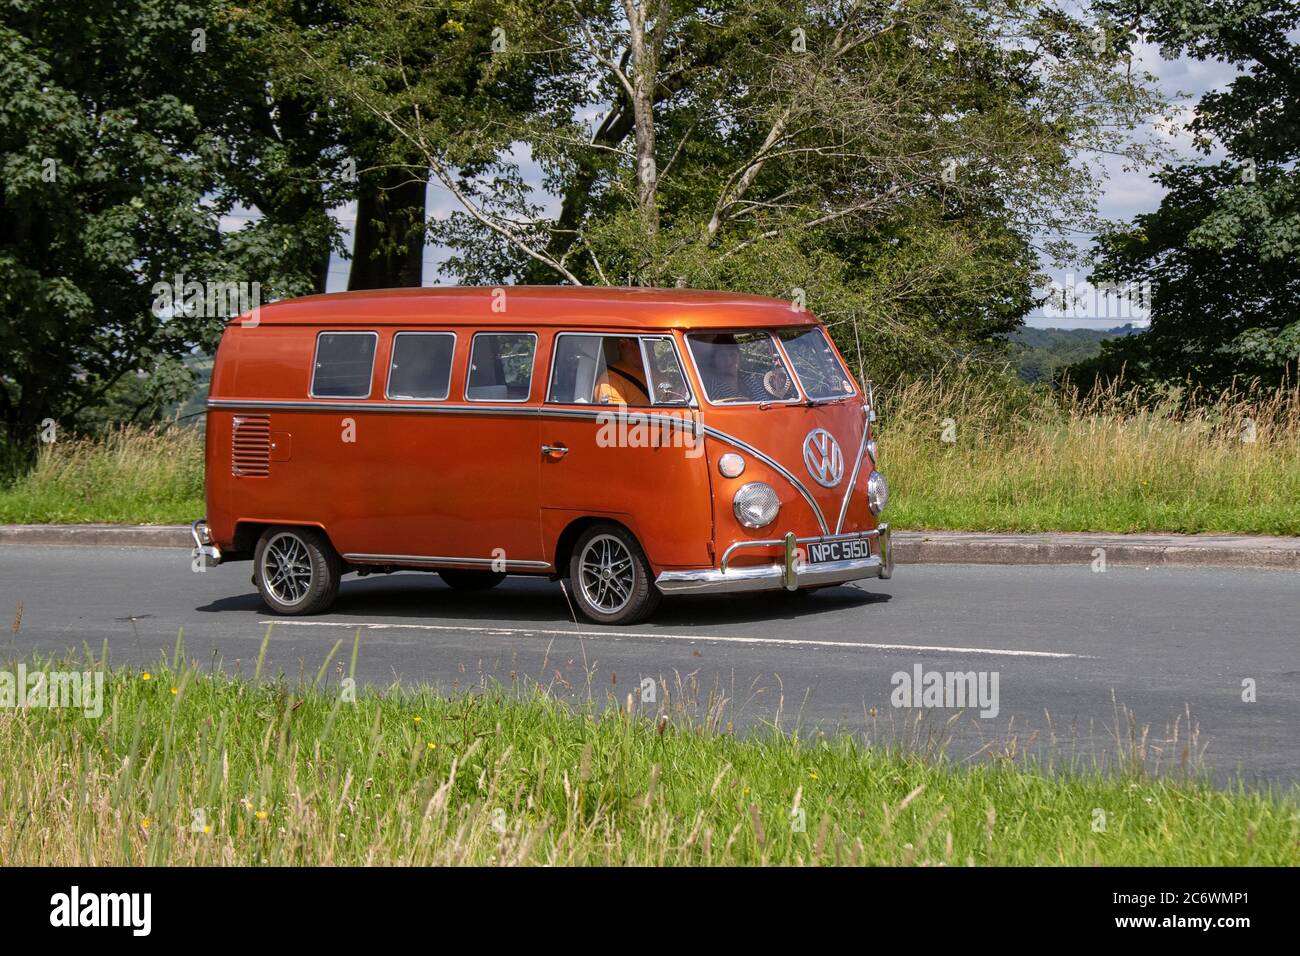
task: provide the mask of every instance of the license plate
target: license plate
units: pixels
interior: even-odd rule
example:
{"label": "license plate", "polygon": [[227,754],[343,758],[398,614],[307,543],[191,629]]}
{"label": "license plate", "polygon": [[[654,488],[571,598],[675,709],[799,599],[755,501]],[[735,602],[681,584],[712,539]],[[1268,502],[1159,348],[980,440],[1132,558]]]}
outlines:
{"label": "license plate", "polygon": [[839,541],[813,542],[806,545],[807,563],[812,564],[866,558],[871,555],[869,539],[851,539]]}

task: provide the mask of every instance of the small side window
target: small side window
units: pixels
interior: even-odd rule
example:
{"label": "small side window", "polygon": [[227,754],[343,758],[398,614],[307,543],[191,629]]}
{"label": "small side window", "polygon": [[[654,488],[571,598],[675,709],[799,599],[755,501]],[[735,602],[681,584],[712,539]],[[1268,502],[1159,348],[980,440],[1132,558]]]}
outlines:
{"label": "small side window", "polygon": [[374,360],[378,335],[374,332],[325,332],[318,335],[310,393],[312,397],[333,398],[366,398],[370,395]]}
{"label": "small side window", "polygon": [[471,351],[469,372],[466,387],[466,400],[477,401],[525,402],[530,395],[537,336],[532,333],[479,333],[474,336]]}
{"label": "small side window", "polygon": [[388,399],[410,399],[445,400],[449,394],[451,368],[456,336],[450,332],[427,333],[402,332],[395,334],[388,378],[387,395]]}
{"label": "small side window", "polygon": [[690,392],[672,338],[665,337],[646,337],[642,339],[648,364],[651,393],[656,405],[683,404],[690,400]]}

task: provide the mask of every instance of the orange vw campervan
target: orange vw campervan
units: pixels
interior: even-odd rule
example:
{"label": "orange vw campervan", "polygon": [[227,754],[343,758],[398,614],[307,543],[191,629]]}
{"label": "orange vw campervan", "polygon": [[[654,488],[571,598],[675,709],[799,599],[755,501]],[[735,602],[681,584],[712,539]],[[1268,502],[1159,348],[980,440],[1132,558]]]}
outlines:
{"label": "orange vw campervan", "polygon": [[741,294],[679,290],[548,287],[406,289],[311,296],[265,306],[228,324],[215,357],[206,434],[206,517],[193,523],[196,568],[251,559],[255,584],[272,612],[304,615],[329,609],[344,574],[434,569],[452,589],[488,589],[512,573],[567,578],[579,609],[594,622],[625,625],[648,617],[662,594],[806,589],[892,574],[888,525],[878,521],[889,496],[870,430],[875,413],[818,320],[787,302]]}

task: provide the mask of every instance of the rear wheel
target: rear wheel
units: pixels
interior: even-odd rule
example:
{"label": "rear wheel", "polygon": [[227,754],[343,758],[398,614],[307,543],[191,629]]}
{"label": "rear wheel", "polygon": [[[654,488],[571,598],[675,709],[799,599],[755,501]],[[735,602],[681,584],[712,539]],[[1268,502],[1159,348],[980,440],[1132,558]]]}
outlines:
{"label": "rear wheel", "polygon": [[318,529],[283,526],[267,529],[259,540],[254,553],[254,582],[270,610],[280,615],[305,615],[323,612],[332,605],[337,595],[343,564],[325,534]]}
{"label": "rear wheel", "polygon": [[640,546],[633,535],[615,524],[598,524],[584,532],[577,542],[570,559],[569,579],[579,608],[588,619],[596,623],[614,625],[634,624],[648,617],[658,605],[661,595],[653,583],[651,569]]}
{"label": "rear wheel", "polygon": [[455,569],[444,569],[438,571],[438,575],[448,587],[458,591],[477,591],[490,589],[501,583],[506,577],[505,573],[490,571]]}

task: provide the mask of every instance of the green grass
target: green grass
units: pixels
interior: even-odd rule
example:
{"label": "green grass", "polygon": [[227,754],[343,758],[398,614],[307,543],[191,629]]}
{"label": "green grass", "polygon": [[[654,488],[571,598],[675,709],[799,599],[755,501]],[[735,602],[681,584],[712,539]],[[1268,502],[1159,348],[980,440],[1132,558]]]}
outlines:
{"label": "green grass", "polygon": [[[1141,760],[1123,760],[1118,773],[1038,773],[1007,757],[957,767],[940,756],[868,747],[860,739],[761,732],[741,738],[719,730],[719,711],[702,721],[681,700],[629,707],[613,699],[572,711],[537,689],[481,686],[456,698],[396,687],[346,700],[339,689],[347,668],[332,654],[316,672],[291,678],[243,680],[184,664],[179,644],[175,658],[147,671],[120,668],[109,673],[102,719],[42,708],[0,710],[0,866],[172,864],[509,864],[1294,865],[1300,861],[1300,807],[1296,795],[1217,790],[1191,779],[1149,778]],[[803,811],[804,829],[792,825],[794,808]]]}

